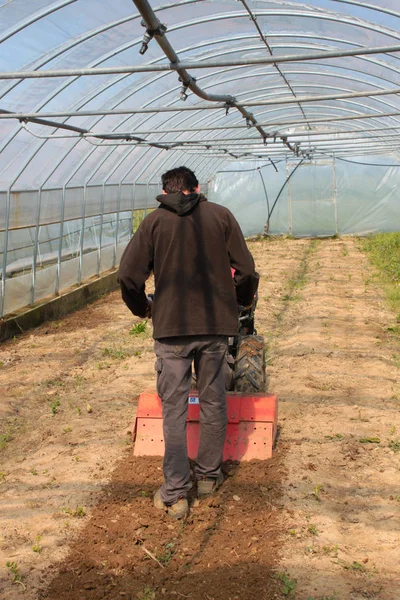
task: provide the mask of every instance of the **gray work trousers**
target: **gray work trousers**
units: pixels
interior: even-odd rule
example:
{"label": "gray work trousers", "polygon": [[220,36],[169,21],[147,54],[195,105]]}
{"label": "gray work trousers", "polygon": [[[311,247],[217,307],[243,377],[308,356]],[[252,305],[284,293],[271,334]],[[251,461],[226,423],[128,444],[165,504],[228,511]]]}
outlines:
{"label": "gray work trousers", "polygon": [[162,401],[163,427],[165,447],[165,452],[163,464],[164,482],[161,488],[161,498],[166,505],[174,504],[180,497],[185,497],[191,488],[189,460],[187,455],[186,426],[188,410],[188,398],[192,380],[192,361],[195,369],[200,406],[200,440],[194,475],[196,480],[204,476],[217,478],[221,468],[227,421],[226,396],[227,359],[228,341],[227,336],[205,335],[164,338],[155,342],[154,348],[157,359],[156,363],[157,379],[157,391]]}

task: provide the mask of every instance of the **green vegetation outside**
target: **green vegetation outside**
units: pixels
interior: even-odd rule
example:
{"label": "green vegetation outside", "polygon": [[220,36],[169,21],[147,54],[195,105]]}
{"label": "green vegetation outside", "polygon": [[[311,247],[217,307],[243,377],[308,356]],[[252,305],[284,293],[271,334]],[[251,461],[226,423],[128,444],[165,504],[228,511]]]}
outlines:
{"label": "green vegetation outside", "polygon": [[400,314],[400,232],[394,233],[382,233],[361,240],[361,247],[368,255],[371,261],[379,270],[384,286],[387,300],[390,308]]}
{"label": "green vegetation outside", "polygon": [[134,234],[137,230],[140,224],[146,216],[155,210],[155,208],[151,208],[149,209],[137,209],[133,211],[133,222],[132,233]]}

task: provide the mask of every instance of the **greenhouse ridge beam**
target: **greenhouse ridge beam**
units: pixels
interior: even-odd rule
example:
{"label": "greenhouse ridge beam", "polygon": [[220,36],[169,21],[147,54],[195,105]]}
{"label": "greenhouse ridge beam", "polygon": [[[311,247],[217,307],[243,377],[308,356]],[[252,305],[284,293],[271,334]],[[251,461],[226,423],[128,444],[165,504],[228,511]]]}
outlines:
{"label": "greenhouse ridge beam", "polygon": [[349,50],[318,52],[310,54],[297,54],[269,57],[247,59],[205,60],[204,62],[183,60],[178,63],[171,63],[167,65],[136,65],[121,67],[110,67],[79,69],[64,69],[40,71],[22,71],[0,72],[0,80],[43,78],[78,76],[110,75],[115,74],[125,74],[144,72],[177,71],[181,69],[200,69],[225,67],[234,66],[242,66],[259,65],[290,62],[300,62],[314,60],[320,60],[332,58],[343,58],[353,56],[360,56],[372,54],[380,54],[400,52],[400,45],[394,45],[390,46],[383,46],[368,48],[361,48]]}

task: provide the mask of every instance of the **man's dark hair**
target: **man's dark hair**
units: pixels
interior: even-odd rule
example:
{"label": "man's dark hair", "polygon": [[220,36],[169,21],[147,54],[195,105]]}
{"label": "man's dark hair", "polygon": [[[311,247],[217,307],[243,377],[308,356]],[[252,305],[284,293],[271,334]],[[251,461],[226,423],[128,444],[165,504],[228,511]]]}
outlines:
{"label": "man's dark hair", "polygon": [[167,193],[175,193],[184,191],[194,192],[199,183],[195,175],[191,170],[184,166],[182,166],[168,171],[161,176],[163,189]]}

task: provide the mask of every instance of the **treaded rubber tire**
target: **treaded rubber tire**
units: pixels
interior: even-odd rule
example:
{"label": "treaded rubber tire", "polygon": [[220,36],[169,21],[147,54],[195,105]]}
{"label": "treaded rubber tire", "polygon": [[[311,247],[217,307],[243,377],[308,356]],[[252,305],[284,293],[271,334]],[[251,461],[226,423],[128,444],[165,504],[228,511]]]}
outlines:
{"label": "treaded rubber tire", "polygon": [[262,336],[254,335],[242,336],[239,341],[235,363],[234,376],[234,391],[247,393],[264,392],[266,384],[265,363],[265,344]]}

